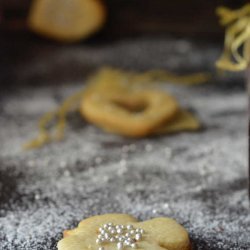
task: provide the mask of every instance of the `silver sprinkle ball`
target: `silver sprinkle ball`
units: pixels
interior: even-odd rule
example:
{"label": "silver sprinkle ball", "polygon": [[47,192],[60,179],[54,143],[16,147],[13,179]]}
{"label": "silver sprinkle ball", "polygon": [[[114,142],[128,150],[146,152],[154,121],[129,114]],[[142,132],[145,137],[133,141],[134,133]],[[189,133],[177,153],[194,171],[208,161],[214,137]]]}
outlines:
{"label": "silver sprinkle ball", "polygon": [[110,222],[99,227],[97,231],[98,233],[96,239],[96,244],[98,244],[99,245],[98,250],[105,250],[105,246],[107,244],[115,244],[117,250],[122,250],[128,247],[133,249],[137,249],[137,243],[142,240],[144,232],[144,230],[140,228],[134,228],[133,225],[127,224],[129,225],[116,225]]}

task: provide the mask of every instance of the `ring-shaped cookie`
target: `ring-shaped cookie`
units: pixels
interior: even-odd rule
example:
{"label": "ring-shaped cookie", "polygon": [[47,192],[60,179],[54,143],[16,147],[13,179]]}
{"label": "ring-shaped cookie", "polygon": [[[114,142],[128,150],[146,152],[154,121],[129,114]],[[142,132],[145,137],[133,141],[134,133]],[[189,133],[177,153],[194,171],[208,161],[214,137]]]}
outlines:
{"label": "ring-shaped cookie", "polygon": [[178,111],[178,106],[177,102],[173,97],[162,91],[156,90],[149,89],[145,90],[117,92],[108,92],[110,93],[92,91],[85,95],[81,104],[80,109],[83,116],[90,122],[109,131],[126,136],[133,137],[142,137],[148,135],[157,127],[162,123],[172,119]]}

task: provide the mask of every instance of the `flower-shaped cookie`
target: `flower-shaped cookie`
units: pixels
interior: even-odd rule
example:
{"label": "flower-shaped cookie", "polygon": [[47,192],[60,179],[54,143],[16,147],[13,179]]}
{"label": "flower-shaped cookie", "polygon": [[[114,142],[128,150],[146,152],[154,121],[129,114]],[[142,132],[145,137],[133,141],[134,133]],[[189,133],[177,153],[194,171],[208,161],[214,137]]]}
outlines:
{"label": "flower-shaped cookie", "polygon": [[76,229],[64,231],[64,238],[58,242],[58,250],[115,250],[120,249],[129,250],[133,249],[144,250],[190,250],[191,246],[188,234],[186,230],[174,220],[169,218],[157,218],[143,222],[139,222],[132,216],[124,214],[108,214],[104,215],[96,216],[87,219],[80,222]]}

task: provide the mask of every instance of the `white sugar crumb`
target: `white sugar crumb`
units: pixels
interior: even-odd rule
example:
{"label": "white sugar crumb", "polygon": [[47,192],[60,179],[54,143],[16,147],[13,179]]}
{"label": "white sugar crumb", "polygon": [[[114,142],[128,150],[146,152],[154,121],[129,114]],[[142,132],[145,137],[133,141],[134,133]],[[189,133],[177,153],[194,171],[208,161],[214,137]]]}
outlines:
{"label": "white sugar crumb", "polygon": [[[1,100],[0,128],[0,250],[56,250],[56,244],[62,237],[63,230],[75,227],[80,220],[97,214],[110,213],[128,213],[142,220],[160,216],[173,217],[188,230],[194,246],[200,250],[213,249],[248,250],[250,245],[250,218],[247,194],[247,127],[246,112],[247,102],[245,94],[239,91],[224,92],[215,86],[200,86],[189,88],[172,86],[169,88],[186,107],[192,110],[201,118],[204,128],[198,132],[133,140],[105,133],[83,121],[78,114],[72,114],[64,142],[55,143],[38,150],[25,152],[20,146],[36,134],[36,121],[47,108],[54,108],[58,102],[55,97],[61,99],[83,86],[66,86],[39,87],[34,90],[28,88]],[[136,48],[143,50],[139,54],[148,51],[149,43],[129,43],[129,51],[123,42],[116,48],[106,48],[107,55],[111,52],[119,55],[122,50],[128,51],[128,57],[132,57],[132,52]],[[165,56],[163,52],[161,63],[152,56],[146,59],[145,63],[152,59],[155,67],[168,67],[168,63],[162,66]],[[188,53],[191,44],[180,43],[179,53]],[[78,61],[85,60],[88,54],[79,53]],[[160,42],[157,47],[172,50]],[[93,56],[91,60],[96,64],[98,59]],[[201,55],[197,60],[207,60]],[[176,59],[178,66],[183,60]],[[32,108],[27,104],[32,101]],[[108,57],[107,62],[113,61]]]}

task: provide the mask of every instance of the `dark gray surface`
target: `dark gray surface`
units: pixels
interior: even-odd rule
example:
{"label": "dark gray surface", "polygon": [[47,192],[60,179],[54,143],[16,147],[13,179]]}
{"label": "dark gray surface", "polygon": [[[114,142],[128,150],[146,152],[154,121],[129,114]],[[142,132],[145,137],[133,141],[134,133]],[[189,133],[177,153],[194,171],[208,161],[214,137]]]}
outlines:
{"label": "dark gray surface", "polygon": [[[62,236],[62,230],[76,226],[81,219],[97,214],[113,212],[122,212],[131,214],[143,220],[159,216],[171,216],[187,228],[196,249],[250,249],[250,225],[249,204],[247,198],[247,121],[246,113],[247,101],[242,86],[242,77],[214,80],[216,84],[193,87],[178,87],[170,85],[164,85],[170,92],[175,94],[183,106],[193,110],[200,118],[204,126],[203,130],[195,133],[183,133],[176,135],[132,140],[105,133],[81,120],[78,114],[72,114],[65,142],[49,145],[39,150],[27,152],[21,150],[21,145],[36,133],[36,121],[46,111],[53,110],[62,99],[82,87],[83,78],[91,71],[103,64],[135,69],[160,68],[182,71],[205,69],[212,70],[213,61],[218,57],[219,50],[208,47],[197,47],[185,41],[169,41],[162,39],[135,39],[137,40],[119,41],[104,45],[95,45],[58,46],[48,43],[40,44],[22,43],[27,51],[20,51],[11,67],[10,59],[6,58],[6,68],[9,70],[1,75],[2,83],[9,84],[1,88],[0,147],[0,250],[19,249],[56,249],[56,243]],[[10,46],[5,42],[6,49],[5,56]]]}

